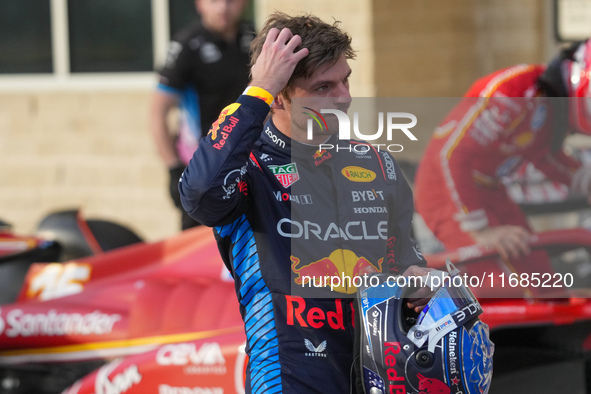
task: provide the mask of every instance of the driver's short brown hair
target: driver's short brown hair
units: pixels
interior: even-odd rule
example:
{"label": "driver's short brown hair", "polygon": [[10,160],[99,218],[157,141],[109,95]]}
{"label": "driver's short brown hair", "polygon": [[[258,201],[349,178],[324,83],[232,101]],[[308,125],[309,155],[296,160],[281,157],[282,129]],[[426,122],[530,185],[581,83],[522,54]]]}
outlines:
{"label": "driver's short brown hair", "polygon": [[301,47],[309,49],[309,55],[300,60],[286,86],[280,93],[289,100],[291,89],[296,78],[308,78],[317,70],[325,64],[335,64],[344,54],[347,60],[356,57],[351,45],[351,38],[337,26],[341,23],[337,20],[331,25],[324,22],[317,17],[310,15],[297,16],[293,17],[281,12],[274,12],[268,19],[260,32],[251,44],[251,67],[255,64],[262,50],[263,45],[270,29],[275,28],[281,30],[286,27],[295,35],[299,35],[302,40]]}

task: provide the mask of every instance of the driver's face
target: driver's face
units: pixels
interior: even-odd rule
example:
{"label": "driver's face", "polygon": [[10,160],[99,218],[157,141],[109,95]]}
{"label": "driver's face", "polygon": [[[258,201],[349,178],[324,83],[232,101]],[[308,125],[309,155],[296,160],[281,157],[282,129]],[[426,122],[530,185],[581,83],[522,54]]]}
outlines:
{"label": "driver's face", "polygon": [[[346,113],[351,103],[351,97],[349,89],[349,78],[351,70],[344,55],[335,63],[326,65],[320,68],[309,78],[298,78],[294,83],[290,98],[292,102],[286,103],[286,109],[291,116],[292,134],[295,128],[300,131],[306,131],[309,117],[310,109],[318,112],[322,109],[337,109]],[[338,134],[338,121],[335,115],[328,114],[324,118],[328,126],[328,130],[322,129],[314,122],[314,134]]]}

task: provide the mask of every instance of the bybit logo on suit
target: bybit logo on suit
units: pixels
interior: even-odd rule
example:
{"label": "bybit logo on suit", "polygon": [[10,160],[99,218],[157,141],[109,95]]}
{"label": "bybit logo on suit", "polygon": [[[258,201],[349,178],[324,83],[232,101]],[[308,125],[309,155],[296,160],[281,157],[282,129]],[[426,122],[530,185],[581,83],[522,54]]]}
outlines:
{"label": "bybit logo on suit", "polygon": [[318,126],[321,132],[327,132],[328,128],[327,122],[322,114],[331,114],[337,116],[338,126],[338,137],[340,141],[347,141],[352,139],[352,133],[354,138],[371,142],[367,144],[357,144],[337,145],[324,143],[319,145],[319,150],[344,150],[353,151],[357,153],[364,153],[369,151],[373,147],[379,151],[387,150],[392,153],[401,152],[403,148],[402,144],[392,143],[370,143],[381,138],[384,132],[384,118],[386,118],[386,137],[388,142],[393,142],[394,131],[401,131],[410,141],[418,141],[417,137],[409,130],[417,124],[417,118],[414,114],[405,112],[386,112],[385,117],[383,112],[378,112],[378,130],[372,134],[365,134],[360,131],[359,124],[359,112],[354,112],[352,123],[347,113],[340,110],[332,109],[322,109],[318,112],[308,107],[303,107],[310,112],[303,112],[311,117],[307,122],[307,140],[313,140],[314,124]]}

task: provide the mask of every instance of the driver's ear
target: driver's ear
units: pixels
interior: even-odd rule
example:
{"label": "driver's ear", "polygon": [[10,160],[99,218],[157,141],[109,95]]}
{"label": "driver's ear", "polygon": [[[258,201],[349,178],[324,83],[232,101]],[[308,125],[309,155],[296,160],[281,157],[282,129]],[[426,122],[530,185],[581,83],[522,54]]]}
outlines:
{"label": "driver's ear", "polygon": [[276,110],[281,110],[285,109],[285,108],[284,104],[286,99],[285,98],[280,92],[275,98],[273,104],[272,103],[271,109]]}

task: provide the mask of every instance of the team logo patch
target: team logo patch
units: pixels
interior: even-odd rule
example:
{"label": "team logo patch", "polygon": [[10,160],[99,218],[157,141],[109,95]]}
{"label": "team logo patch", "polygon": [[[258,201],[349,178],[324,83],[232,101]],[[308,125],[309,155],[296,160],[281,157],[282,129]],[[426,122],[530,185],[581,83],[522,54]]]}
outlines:
{"label": "team logo patch", "polygon": [[282,186],[286,188],[290,186],[294,183],[299,179],[299,174],[295,163],[288,163],[290,164],[279,166],[281,165],[269,165],[268,167],[279,181],[282,185]]}
{"label": "team logo patch", "polygon": [[341,170],[342,175],[349,180],[355,182],[371,182],[376,178],[376,174],[372,171],[361,167],[355,166],[348,166]]}
{"label": "team logo patch", "polygon": [[304,354],[308,357],[326,357],[325,351],[327,346],[327,342],[326,340],[322,342],[318,346],[314,346],[313,342],[307,339],[304,339],[305,346],[306,348],[309,352],[308,352]]}
{"label": "team logo patch", "polygon": [[520,134],[514,138],[514,141],[515,145],[521,148],[524,148],[532,143],[534,139],[534,133],[531,131],[527,131]]}
{"label": "team logo patch", "polygon": [[332,158],[332,154],[325,150],[317,150],[314,154],[313,156],[315,165],[318,166],[328,159]]}
{"label": "team logo patch", "polygon": [[218,118],[212,125],[209,132],[212,140],[217,140],[217,133],[219,129],[221,124],[225,121],[226,117],[231,115],[240,107],[241,103],[234,103],[225,107],[221,112]]}
{"label": "team logo patch", "polygon": [[210,42],[206,42],[201,46],[200,51],[200,57],[204,63],[212,63],[216,62],[220,60],[222,56],[220,49],[214,44]]}
{"label": "team logo patch", "polygon": [[535,132],[541,129],[545,123],[546,122],[547,114],[547,109],[545,105],[543,104],[539,104],[541,105],[537,106],[531,118],[530,125],[533,131]]}
{"label": "team logo patch", "polygon": [[[292,270],[295,275],[293,278],[295,284],[305,287],[330,287],[331,290],[345,294],[354,294],[357,290],[355,283],[360,279],[353,279],[374,272],[381,272],[384,258],[380,258],[376,263],[371,262],[368,258],[362,256],[358,256],[353,251],[346,249],[336,249],[328,256],[312,262],[301,261],[298,257],[291,255],[290,259],[292,263]],[[352,278],[348,280],[345,278]]]}

